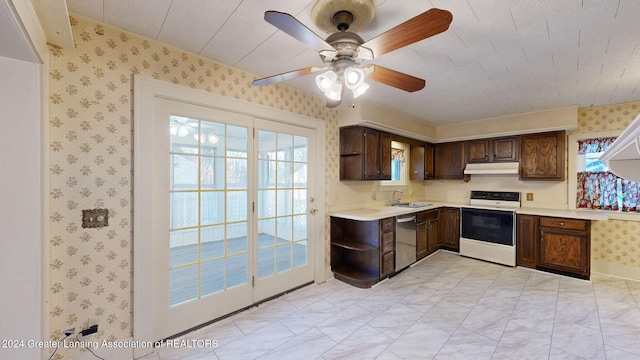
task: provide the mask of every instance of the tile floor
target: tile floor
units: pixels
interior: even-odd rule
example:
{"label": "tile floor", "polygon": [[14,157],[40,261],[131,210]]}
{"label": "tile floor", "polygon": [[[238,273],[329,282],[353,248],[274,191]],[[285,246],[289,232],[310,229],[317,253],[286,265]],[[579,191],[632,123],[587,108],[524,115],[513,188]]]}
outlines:
{"label": "tile floor", "polygon": [[511,268],[466,258],[448,252],[440,251],[400,274],[369,289],[359,289],[335,280],[308,286],[186,335],[185,339],[216,339],[219,346],[214,349],[158,349],[143,360],[193,359],[306,359],[496,359],[500,360],[543,359],[640,359],[640,283],[594,274],[591,282],[518,268]]}

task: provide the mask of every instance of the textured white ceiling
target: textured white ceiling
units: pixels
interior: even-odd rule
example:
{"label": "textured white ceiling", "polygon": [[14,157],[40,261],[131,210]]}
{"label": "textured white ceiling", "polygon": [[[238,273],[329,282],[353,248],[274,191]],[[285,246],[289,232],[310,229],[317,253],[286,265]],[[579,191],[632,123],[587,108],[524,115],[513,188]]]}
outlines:
{"label": "textured white ceiling", "polygon": [[[366,99],[419,118],[434,125],[448,124],[574,105],[586,107],[640,100],[640,0],[374,0],[377,14],[371,25],[359,34],[365,41],[433,7],[445,9],[453,13],[453,22],[446,32],[377,58],[373,62],[426,80],[427,86],[419,92],[409,93],[370,81],[371,88],[363,95]],[[263,20],[265,10],[278,10],[292,15],[322,37],[328,37],[312,23],[310,14],[315,0],[67,0],[70,12],[136,33],[263,77],[313,65],[323,65],[317,53]],[[290,86],[320,95],[312,75],[285,82]]]}

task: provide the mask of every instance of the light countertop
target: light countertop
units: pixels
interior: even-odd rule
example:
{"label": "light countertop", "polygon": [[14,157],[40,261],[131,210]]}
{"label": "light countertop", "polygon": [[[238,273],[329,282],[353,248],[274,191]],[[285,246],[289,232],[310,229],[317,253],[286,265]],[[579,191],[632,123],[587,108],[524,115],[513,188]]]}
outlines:
{"label": "light countertop", "polygon": [[378,206],[363,208],[332,212],[328,215],[334,217],[362,221],[371,221],[413,213],[444,207],[459,207],[463,204],[455,203],[420,201],[429,203],[432,205],[427,206],[412,208],[393,206]]}
{"label": "light countertop", "polygon": [[570,218],[588,220],[608,220],[607,214],[591,211],[569,210],[550,209],[540,208],[520,208],[515,212],[518,214],[534,215],[543,216],[555,217]]}
{"label": "light countertop", "polygon": [[[373,221],[391,217],[435,209],[442,207],[459,207],[467,204],[447,202],[433,202],[424,200],[431,205],[422,207],[412,208],[392,206],[377,206],[339,211],[331,212],[330,216],[335,217],[360,221]],[[606,214],[588,211],[539,208],[519,208],[515,213],[521,214],[556,217],[569,218],[588,220],[609,220]]]}

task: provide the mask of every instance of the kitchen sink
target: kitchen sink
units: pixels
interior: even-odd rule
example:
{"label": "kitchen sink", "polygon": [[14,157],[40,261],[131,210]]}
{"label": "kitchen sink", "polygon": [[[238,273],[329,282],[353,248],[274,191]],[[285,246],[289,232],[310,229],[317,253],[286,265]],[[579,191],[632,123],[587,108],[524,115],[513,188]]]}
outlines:
{"label": "kitchen sink", "polygon": [[412,202],[410,203],[401,203],[397,205],[393,205],[393,206],[411,208],[417,208],[426,207],[432,205],[431,203],[421,202]]}

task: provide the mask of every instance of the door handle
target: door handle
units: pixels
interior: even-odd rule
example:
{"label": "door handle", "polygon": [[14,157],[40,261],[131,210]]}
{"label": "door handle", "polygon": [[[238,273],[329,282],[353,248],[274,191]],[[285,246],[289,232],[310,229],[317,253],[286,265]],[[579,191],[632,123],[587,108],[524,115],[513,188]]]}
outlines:
{"label": "door handle", "polygon": [[313,208],[308,211],[312,214],[315,214],[318,210],[318,209]]}

